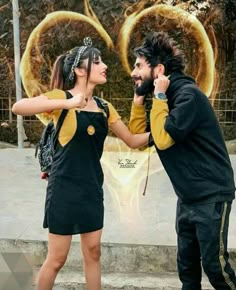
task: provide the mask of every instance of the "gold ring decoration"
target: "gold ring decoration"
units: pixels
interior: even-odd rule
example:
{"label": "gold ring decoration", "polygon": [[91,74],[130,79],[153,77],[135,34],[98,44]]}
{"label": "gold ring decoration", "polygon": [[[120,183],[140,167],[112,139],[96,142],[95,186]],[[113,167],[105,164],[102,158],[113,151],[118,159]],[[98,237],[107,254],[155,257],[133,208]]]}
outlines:
{"label": "gold ring decoration", "polygon": [[186,11],[176,6],[172,6],[163,4],[157,4],[138,12],[136,11],[127,17],[123,25],[119,35],[119,47],[121,58],[122,64],[129,75],[131,71],[127,54],[131,34],[136,25],[140,22],[143,17],[150,15],[154,13],[174,21],[180,26],[184,28],[187,28],[191,35],[195,38],[198,45],[198,52],[200,59],[198,66],[199,67],[196,78],[196,81],[205,94],[209,96],[213,90],[215,69],[214,53],[209,39],[205,30],[203,26],[199,20],[195,16],[190,14]]}
{"label": "gold ring decoration", "polygon": [[90,135],[94,135],[95,133],[95,127],[93,125],[89,125],[87,128],[87,133]]}
{"label": "gold ring decoration", "polygon": [[[161,4],[156,4],[148,8],[143,9],[144,2],[141,0],[138,11],[134,12],[128,16],[122,26],[118,39],[118,47],[122,64],[125,70],[130,74],[131,70],[128,60],[128,50],[131,34],[136,25],[141,21],[143,17],[153,14],[157,14],[161,16],[176,22],[178,27],[182,27],[188,31],[192,37],[194,37],[198,45],[198,50],[197,54],[199,55],[198,71],[195,78],[197,83],[207,96],[211,94],[214,86],[215,66],[214,54],[209,39],[203,26],[197,18],[184,10],[176,6]],[[114,48],[113,42],[109,35],[102,26],[89,4],[88,0],[84,0],[85,4],[85,15],[79,13],[67,11],[58,11],[50,13],[34,28],[27,42],[26,48],[22,57],[20,69],[21,73],[22,81],[25,90],[28,97],[33,97],[42,93],[48,90],[48,85],[42,85],[37,74],[43,65],[48,66],[47,60],[43,59],[39,46],[40,39],[41,35],[57,25],[64,22],[85,22],[93,27],[105,42],[108,48]],[[47,114],[38,114],[37,117],[46,125],[49,120]],[[34,57],[34,63],[32,60]]]}
{"label": "gold ring decoration", "polygon": [[[88,17],[82,14],[74,12],[64,11],[57,11],[48,14],[34,29],[30,35],[29,39],[28,39],[25,51],[22,57],[20,68],[23,86],[28,97],[33,97],[39,95],[43,92],[48,90],[48,85],[41,85],[35,73],[33,69],[32,58],[32,54],[37,57],[37,66],[38,68],[45,64],[45,60],[39,56],[41,55],[39,48],[39,42],[41,34],[60,23],[68,21],[86,22],[96,29],[96,30],[105,42],[108,48],[113,48],[113,43],[110,37],[99,22],[95,17]],[[45,114],[37,114],[36,116],[45,124],[47,124],[49,120],[46,118]]]}

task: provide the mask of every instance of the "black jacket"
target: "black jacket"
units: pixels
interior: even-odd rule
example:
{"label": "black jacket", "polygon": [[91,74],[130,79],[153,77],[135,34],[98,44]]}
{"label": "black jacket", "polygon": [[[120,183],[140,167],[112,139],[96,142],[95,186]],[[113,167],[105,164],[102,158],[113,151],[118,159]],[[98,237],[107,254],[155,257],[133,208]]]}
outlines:
{"label": "black jacket", "polygon": [[235,195],[235,188],[233,171],[219,124],[217,118],[213,109],[207,98],[197,86],[193,79],[181,73],[174,72],[171,76],[170,81],[170,85],[166,93],[168,98],[169,115],[166,120],[165,129],[176,143],[166,150],[157,150],[164,167],[180,200],[185,203],[207,203],[221,201],[230,201],[234,199]]}

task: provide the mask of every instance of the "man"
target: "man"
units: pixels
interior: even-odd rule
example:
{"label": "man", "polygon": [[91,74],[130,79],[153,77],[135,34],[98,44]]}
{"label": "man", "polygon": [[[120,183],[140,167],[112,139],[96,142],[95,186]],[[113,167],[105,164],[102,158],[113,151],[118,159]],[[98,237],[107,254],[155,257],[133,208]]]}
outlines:
{"label": "man", "polygon": [[201,264],[213,287],[218,290],[236,290],[236,279],[235,274],[228,261],[227,242],[229,218],[232,201],[235,197],[235,188],[233,172],[220,127],[212,107],[204,93],[200,90],[193,79],[184,74],[184,54],[178,47],[177,43],[164,32],[154,32],[146,37],[142,45],[134,50],[136,61],[131,75],[135,81],[136,92],[132,106],[130,121],[130,128],[133,133],[140,133],[145,131],[146,122],[144,105],[145,95],[152,93],[153,97],[150,119],[151,132],[156,149],[178,197],[176,221],[176,228],[178,239],[178,248],[177,261],[179,277],[183,285],[182,290],[201,290]]}

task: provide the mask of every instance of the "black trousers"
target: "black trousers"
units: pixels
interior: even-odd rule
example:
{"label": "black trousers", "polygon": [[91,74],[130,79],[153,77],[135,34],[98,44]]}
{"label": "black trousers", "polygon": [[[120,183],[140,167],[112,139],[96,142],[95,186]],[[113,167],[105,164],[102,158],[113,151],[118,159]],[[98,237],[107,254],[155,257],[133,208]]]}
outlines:
{"label": "black trousers", "polygon": [[231,209],[231,202],[220,202],[207,204],[195,205],[182,204],[178,202],[177,207],[176,224],[176,228],[178,240],[178,246],[177,261],[179,277],[183,285],[181,290],[201,290],[201,276],[202,278],[201,264],[214,289],[219,290],[236,290],[236,276],[228,261],[229,257],[227,250],[227,241],[229,221],[229,217]]}

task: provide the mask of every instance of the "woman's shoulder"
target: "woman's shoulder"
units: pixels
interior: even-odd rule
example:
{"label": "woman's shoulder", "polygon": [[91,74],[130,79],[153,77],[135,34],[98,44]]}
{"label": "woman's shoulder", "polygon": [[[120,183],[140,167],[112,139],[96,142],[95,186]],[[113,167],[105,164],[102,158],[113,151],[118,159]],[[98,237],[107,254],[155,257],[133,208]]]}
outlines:
{"label": "woman's shoulder", "polygon": [[109,112],[108,124],[111,125],[111,124],[116,122],[117,120],[121,119],[121,117],[114,106],[113,107],[112,103],[104,99],[101,100],[105,103],[108,108]]}
{"label": "woman's shoulder", "polygon": [[[66,99],[66,92],[62,90],[58,89],[54,89],[46,92],[43,92],[42,95],[47,96],[49,100],[58,99]],[[56,123],[62,111],[62,109],[58,109],[51,111],[42,113],[42,119],[49,120],[53,119],[55,123]]]}
{"label": "woman's shoulder", "polygon": [[45,95],[50,99],[65,99],[66,97],[66,92],[60,89],[55,89],[48,91],[42,94]]}

